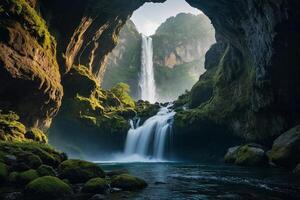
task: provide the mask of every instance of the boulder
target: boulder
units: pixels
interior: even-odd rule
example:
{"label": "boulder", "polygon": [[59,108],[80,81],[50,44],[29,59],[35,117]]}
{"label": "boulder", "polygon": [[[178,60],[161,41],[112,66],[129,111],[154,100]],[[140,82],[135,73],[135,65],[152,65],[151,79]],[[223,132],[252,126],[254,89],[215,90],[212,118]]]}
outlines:
{"label": "boulder", "polygon": [[94,178],[92,179],[91,179],[87,182],[85,184],[82,189],[82,192],[87,193],[100,194],[104,194],[107,190],[109,188],[109,184],[108,183],[105,179],[101,178]]}
{"label": "boulder", "polygon": [[278,137],[273,143],[272,149],[271,150],[268,154],[269,160],[273,163],[278,166],[293,168],[299,163],[300,163],[300,125],[289,130]]}
{"label": "boulder", "polygon": [[37,170],[37,171],[39,175],[39,176],[43,177],[41,176],[56,176],[56,172],[55,171],[51,166],[45,165],[41,165]]}
{"label": "boulder", "polygon": [[267,157],[264,150],[263,150],[261,146],[254,144],[249,144],[241,146],[235,147],[230,148],[224,158],[225,162],[229,163],[233,163],[237,165],[246,166],[260,166],[265,165],[269,162],[267,162]]}
{"label": "boulder", "polygon": [[8,169],[7,165],[1,162],[0,163],[0,184],[7,180],[8,176]]}
{"label": "boulder", "polygon": [[300,175],[300,162],[293,171],[294,174],[299,175]]}
{"label": "boulder", "polygon": [[90,162],[79,160],[66,160],[60,164],[58,170],[61,178],[63,179],[67,179],[72,183],[83,183],[93,178],[98,178],[96,177],[104,178],[105,174],[103,170],[96,164]]}
{"label": "boulder", "polygon": [[106,172],[106,175],[110,177],[111,177],[123,174],[129,174],[129,171],[125,169],[122,169],[118,170],[114,170]]}
{"label": "boulder", "polygon": [[39,176],[39,175],[36,170],[30,169],[32,170],[28,170],[24,172],[18,174],[16,178],[17,179],[17,183],[21,185],[25,185],[34,180],[40,177]]}
{"label": "boulder", "polygon": [[72,194],[72,190],[69,185],[68,185],[61,180],[55,177],[49,176],[45,176],[40,178],[39,178],[29,183],[26,187],[24,192],[26,200],[51,200],[65,197]]}
{"label": "boulder", "polygon": [[123,174],[114,177],[111,182],[111,187],[119,188],[126,191],[133,191],[143,189],[148,185],[145,181],[139,178],[127,174]]}

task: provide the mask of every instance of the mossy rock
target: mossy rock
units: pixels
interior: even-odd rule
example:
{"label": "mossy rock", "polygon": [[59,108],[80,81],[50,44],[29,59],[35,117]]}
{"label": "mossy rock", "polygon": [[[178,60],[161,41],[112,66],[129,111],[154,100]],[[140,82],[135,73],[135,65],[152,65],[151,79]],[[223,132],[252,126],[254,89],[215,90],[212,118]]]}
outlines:
{"label": "mossy rock", "polygon": [[13,184],[17,183],[18,178],[19,174],[18,172],[12,172],[9,174],[8,181]]}
{"label": "mossy rock", "polygon": [[42,165],[42,161],[39,156],[33,154],[29,152],[20,152],[20,154],[19,152],[17,156],[18,160],[18,163],[23,163],[29,167],[29,168],[36,169],[40,166]]}
{"label": "mossy rock", "polygon": [[29,183],[26,187],[24,192],[26,200],[50,200],[62,198],[72,194],[72,190],[69,185],[68,185],[61,180],[55,177],[49,176],[45,176],[37,179]]}
{"label": "mossy rock", "polygon": [[99,194],[98,193],[104,194],[107,190],[109,188],[109,184],[108,184],[107,180],[106,180],[102,178],[95,178],[91,179],[87,182],[85,184],[82,189],[82,192],[87,193]]}
{"label": "mossy rock", "polygon": [[8,177],[8,169],[7,165],[1,162],[0,163],[0,184],[6,181]]}
{"label": "mossy rock", "polygon": [[41,176],[56,176],[56,172],[55,171],[51,166],[45,165],[41,165],[37,170],[37,171],[39,175],[39,176],[43,177]]}
{"label": "mossy rock", "polygon": [[290,168],[292,168],[300,162],[300,147],[299,149],[300,143],[300,125],[297,126],[287,131],[277,138],[274,142],[271,150],[268,154],[268,155],[270,162],[274,163],[275,165]]}
{"label": "mossy rock", "polygon": [[133,191],[143,189],[148,185],[145,181],[139,178],[127,174],[124,174],[113,177],[113,178],[111,182],[111,187],[119,188],[126,191]]}
{"label": "mossy rock", "polygon": [[299,175],[300,175],[300,165],[299,163],[293,171],[294,174]]}
{"label": "mossy rock", "polygon": [[72,183],[82,183],[94,178],[98,177],[103,178],[105,177],[105,174],[103,170],[96,164],[90,162],[79,160],[66,160],[60,164],[58,169],[59,171],[60,177],[63,179],[67,179]]}
{"label": "mossy rock", "polygon": [[28,170],[24,172],[18,174],[17,177],[17,183],[21,185],[25,185],[34,180],[40,177],[39,176],[39,175],[36,170],[31,169],[29,170]]}
{"label": "mossy rock", "polygon": [[258,166],[265,165],[269,162],[268,161],[267,157],[263,149],[256,147],[254,147],[247,145],[240,147],[237,152],[236,157],[235,163],[236,165],[251,166]]}
{"label": "mossy rock", "polygon": [[28,139],[38,142],[45,143],[49,142],[48,141],[47,137],[40,129],[36,128],[31,128],[30,130],[25,133],[25,138]]}

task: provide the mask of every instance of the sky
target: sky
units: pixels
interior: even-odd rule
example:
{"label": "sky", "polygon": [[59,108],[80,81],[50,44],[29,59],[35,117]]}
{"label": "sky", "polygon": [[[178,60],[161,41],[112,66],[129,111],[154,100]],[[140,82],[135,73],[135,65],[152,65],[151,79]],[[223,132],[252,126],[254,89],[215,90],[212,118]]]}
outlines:
{"label": "sky", "polygon": [[168,0],[164,3],[146,3],[141,7],[133,13],[131,19],[135,24],[139,32],[144,34],[145,35],[149,36],[154,34],[157,28],[168,18],[172,16],[176,16],[177,14],[182,12],[195,14],[199,14],[202,12],[201,11],[192,7],[184,0]]}

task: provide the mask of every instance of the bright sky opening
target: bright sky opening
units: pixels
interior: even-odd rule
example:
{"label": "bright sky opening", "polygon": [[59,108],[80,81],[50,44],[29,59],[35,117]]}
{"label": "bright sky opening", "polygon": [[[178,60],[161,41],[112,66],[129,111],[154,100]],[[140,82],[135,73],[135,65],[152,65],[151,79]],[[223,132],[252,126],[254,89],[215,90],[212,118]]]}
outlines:
{"label": "bright sky opening", "polygon": [[172,16],[176,16],[179,13],[191,13],[196,15],[201,13],[201,11],[197,9],[192,7],[184,0],[169,0],[164,3],[146,3],[140,8],[134,12],[132,17],[131,19],[135,24],[139,32],[147,36],[153,35],[159,26],[168,18]]}

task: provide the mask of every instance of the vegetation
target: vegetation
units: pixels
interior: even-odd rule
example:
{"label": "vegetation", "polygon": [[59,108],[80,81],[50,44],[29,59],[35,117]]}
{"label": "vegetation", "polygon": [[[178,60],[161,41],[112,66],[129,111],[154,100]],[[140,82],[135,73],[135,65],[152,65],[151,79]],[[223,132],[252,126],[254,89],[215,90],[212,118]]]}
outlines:
{"label": "vegetation", "polygon": [[93,193],[95,194],[102,193],[102,194],[106,192],[106,191],[109,187],[109,185],[107,181],[105,179],[101,178],[93,178],[86,182],[82,189],[83,192],[88,193]]}
{"label": "vegetation", "polygon": [[143,189],[146,187],[147,187],[147,183],[143,180],[133,176],[126,174],[122,174],[117,176],[116,176],[112,178],[111,186],[113,187],[120,188],[126,191],[131,191]]}
{"label": "vegetation", "polygon": [[68,185],[59,179],[55,177],[49,176],[44,176],[33,181],[28,184],[25,189],[25,195],[26,199],[35,200],[51,200],[53,199],[62,198],[73,193],[73,192],[69,185]]}
{"label": "vegetation", "polygon": [[85,161],[77,160],[66,160],[60,164],[59,169],[60,177],[63,179],[67,179],[72,183],[83,183],[89,180],[89,179],[98,177],[103,178],[105,177],[104,171],[97,165],[96,164]]}

